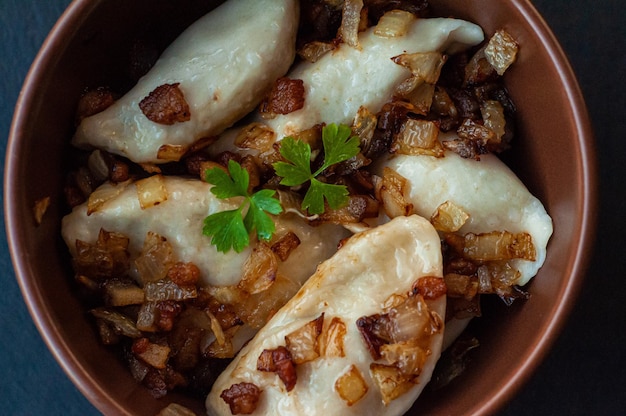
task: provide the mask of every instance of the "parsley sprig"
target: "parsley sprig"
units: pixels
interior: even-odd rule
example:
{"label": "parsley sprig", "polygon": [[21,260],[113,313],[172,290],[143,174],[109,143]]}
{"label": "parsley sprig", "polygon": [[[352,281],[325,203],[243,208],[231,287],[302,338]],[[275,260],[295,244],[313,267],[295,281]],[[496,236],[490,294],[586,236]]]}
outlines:
{"label": "parsley sprig", "polygon": [[[205,173],[205,180],[213,185],[211,192],[220,199],[243,197],[244,201],[237,209],[218,212],[207,216],[204,221],[203,234],[211,238],[211,244],[215,245],[218,251],[225,253],[232,249],[239,253],[250,244],[250,235],[255,229],[258,240],[270,240],[275,230],[275,224],[268,214],[279,215],[283,209],[278,199],[274,198],[275,190],[265,189],[252,193],[248,192],[249,182],[249,173],[238,163],[230,159],[227,172],[220,168],[208,169]],[[302,208],[312,214],[321,214],[325,211],[324,200],[334,209],[344,206],[348,201],[349,193],[346,186],[322,182],[317,177],[331,166],[349,159],[359,154],[359,137],[351,137],[351,128],[345,125],[329,124],[322,129],[322,138],[324,150],[324,162],[315,172],[311,172],[311,149],[309,144],[287,136],[281,143],[280,153],[287,162],[275,162],[273,166],[278,176],[282,177],[281,184],[287,186],[296,186],[311,182],[302,203]]]}
{"label": "parsley sprig", "polygon": [[255,229],[258,240],[269,240],[276,229],[272,219],[267,213],[277,215],[283,210],[278,199],[274,198],[275,190],[267,189],[260,190],[252,194],[248,192],[249,182],[249,173],[238,163],[230,159],[228,165],[228,173],[219,168],[208,169],[205,173],[205,180],[214,185],[211,189],[212,193],[221,199],[236,197],[244,197],[244,201],[237,209],[218,212],[207,216],[204,221],[203,234],[212,238],[211,243],[216,246],[217,250],[224,253],[232,249],[239,253],[250,244],[249,236]]}
{"label": "parsley sprig", "polygon": [[349,159],[358,154],[360,141],[357,136],[351,137],[351,127],[344,125],[328,124],[322,130],[322,138],[324,150],[324,162],[315,172],[311,172],[311,149],[308,143],[297,140],[292,137],[285,137],[281,143],[280,154],[289,162],[277,162],[273,164],[276,174],[283,178],[280,183],[286,186],[298,186],[310,181],[310,185],[302,202],[302,209],[307,210],[311,214],[320,214],[324,212],[324,198],[332,209],[340,208],[348,202],[349,193],[346,186],[322,182],[317,177],[325,170],[331,166]]}

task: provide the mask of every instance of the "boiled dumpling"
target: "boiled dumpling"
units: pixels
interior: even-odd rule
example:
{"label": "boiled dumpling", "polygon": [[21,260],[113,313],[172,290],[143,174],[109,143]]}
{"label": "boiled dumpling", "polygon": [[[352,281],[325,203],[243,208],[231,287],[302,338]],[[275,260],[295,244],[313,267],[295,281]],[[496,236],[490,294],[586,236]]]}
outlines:
{"label": "boiled dumpling", "polygon": [[[220,133],[254,108],[276,79],[284,74],[292,64],[295,54],[295,40],[299,16],[299,9],[297,0],[229,0],[193,24],[176,39],[163,53],[152,69],[127,93],[106,110],[83,120],[75,133],[73,144],[80,147],[96,147],[125,157],[137,163],[161,163],[176,160],[195,142]],[[188,120],[165,124],[153,121],[145,115],[138,104],[161,86],[175,84],[188,105]]]}

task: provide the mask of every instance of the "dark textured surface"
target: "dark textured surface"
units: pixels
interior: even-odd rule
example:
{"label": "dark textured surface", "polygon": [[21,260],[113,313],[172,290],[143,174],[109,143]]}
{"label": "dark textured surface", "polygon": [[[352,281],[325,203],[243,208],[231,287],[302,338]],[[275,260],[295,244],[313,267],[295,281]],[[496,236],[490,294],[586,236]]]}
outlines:
{"label": "dark textured surface", "polygon": [[[586,282],[578,302],[565,329],[544,362],[515,399],[501,411],[501,415],[626,415],[626,292],[626,217],[626,192],[625,181],[626,141],[622,132],[626,131],[626,87],[626,17],[623,0],[534,0],[535,4],[557,36],[570,60],[585,96],[596,134],[600,172],[601,196],[597,242]],[[30,318],[15,280],[2,225],[2,237],[0,241],[0,261],[2,289],[0,293],[0,393],[3,415],[81,415],[98,414],[64,374],[46,347]],[[0,145],[4,154],[13,110],[22,82],[35,55],[46,35],[69,1],[65,0],[0,0]]]}

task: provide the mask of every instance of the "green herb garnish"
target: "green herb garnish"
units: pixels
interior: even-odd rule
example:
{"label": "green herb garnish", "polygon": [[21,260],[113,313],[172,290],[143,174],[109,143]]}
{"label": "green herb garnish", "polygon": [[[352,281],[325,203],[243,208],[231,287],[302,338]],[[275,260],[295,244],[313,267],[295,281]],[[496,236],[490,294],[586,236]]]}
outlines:
{"label": "green herb garnish", "polygon": [[[212,238],[210,243],[216,246],[217,250],[224,253],[232,249],[239,253],[250,244],[249,235],[255,230],[259,240],[269,240],[276,229],[272,219],[267,213],[277,215],[283,210],[278,199],[274,198],[275,190],[263,189],[252,194],[248,193],[249,179],[249,173],[237,162],[230,160],[228,164],[228,173],[219,168],[208,169],[205,173],[205,180],[214,185],[211,189],[212,193],[221,199],[236,197],[245,197],[244,201],[239,208],[232,210],[217,212],[206,217],[204,221],[203,234]],[[244,217],[244,209],[248,207]]]}
{"label": "green herb garnish", "polygon": [[315,178],[329,167],[347,160],[359,154],[359,137],[351,137],[351,127],[344,125],[329,124],[322,129],[322,138],[324,150],[324,164],[316,171],[311,173],[311,148],[308,144],[287,136],[281,143],[280,153],[288,162],[277,162],[273,164],[276,174],[283,178],[280,183],[287,186],[298,186],[310,180],[310,184],[302,203],[302,209],[307,210],[311,214],[320,214],[324,212],[324,198],[332,209],[337,209],[347,204],[349,193],[346,186],[325,183]]}

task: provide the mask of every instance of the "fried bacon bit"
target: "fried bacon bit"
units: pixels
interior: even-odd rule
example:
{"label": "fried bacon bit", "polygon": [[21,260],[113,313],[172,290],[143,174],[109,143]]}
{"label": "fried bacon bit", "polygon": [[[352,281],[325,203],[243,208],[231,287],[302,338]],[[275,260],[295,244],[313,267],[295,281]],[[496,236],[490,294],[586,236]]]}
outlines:
{"label": "fried bacon bit", "polygon": [[180,286],[196,285],[198,283],[200,276],[200,270],[194,263],[186,262],[176,262],[168,271],[167,276],[171,281]]}
{"label": "fried bacon bit", "polygon": [[135,355],[147,364],[158,369],[163,369],[166,367],[169,356],[171,350],[169,346],[165,346],[150,342],[147,338],[141,338],[134,341],[132,346],[132,350]]}
{"label": "fried bacon bit", "polygon": [[360,400],[368,391],[368,387],[360,371],[355,365],[351,365],[351,367],[335,381],[335,389],[341,398],[345,401],[348,406],[351,406]]}
{"label": "fried bacon bit", "polygon": [[76,113],[76,124],[78,125],[85,118],[96,114],[103,111],[114,103],[116,99],[116,97],[110,89],[104,87],[100,87],[96,89],[88,91],[80,98]]}
{"label": "fried bacon bit", "polygon": [[292,231],[289,231],[279,238],[276,242],[272,244],[271,249],[282,262],[286,261],[293,250],[299,246],[301,242],[298,236]]}
{"label": "fried bacon bit", "polygon": [[242,382],[243,383],[234,384],[228,389],[224,390],[219,396],[229,405],[231,413],[234,415],[243,414],[252,414],[256,409],[262,390],[252,383]]}
{"label": "fried bacon bit", "polygon": [[461,124],[457,130],[457,133],[460,138],[475,141],[479,147],[484,147],[493,142],[498,142],[498,140],[495,132],[483,124],[468,118]]}
{"label": "fried bacon bit", "polygon": [[319,342],[319,347],[320,355],[326,357],[345,357],[344,344],[344,338],[347,332],[345,323],[338,317],[333,317],[328,326],[322,333]]}
{"label": "fried bacon bit", "polygon": [[263,350],[258,359],[257,364],[257,370],[276,373],[283,382],[288,392],[294,388],[297,380],[296,368],[289,351],[285,346],[280,346],[272,350]]}
{"label": "fried bacon bit", "polygon": [[172,84],[164,84],[158,87],[154,90],[139,103],[139,106],[145,116],[150,120],[158,124],[171,125],[177,122],[182,122],[189,121],[191,117],[190,109],[182,91],[179,87],[179,82]]}
{"label": "fried bacon bit", "polygon": [[318,339],[322,331],[324,320],[324,314],[322,313],[318,318],[309,322],[300,328],[292,332],[285,336],[286,346],[290,353],[294,364],[301,364],[315,359],[320,356],[319,351]]}
{"label": "fried bacon bit", "polygon": [[379,202],[366,195],[350,195],[348,204],[343,207],[337,209],[333,209],[329,207],[321,214],[319,216],[317,220],[310,222],[314,224],[321,223],[343,224],[341,225],[358,223],[367,218],[377,217],[378,212]]}
{"label": "fried bacon bit", "polygon": [[465,159],[471,159],[480,160],[480,155],[485,153],[484,149],[479,148],[476,142],[466,139],[455,139],[453,140],[447,140],[442,142],[443,147],[447,150],[451,151],[457,154],[461,157]]}
{"label": "fried bacon bit", "polygon": [[36,225],[40,225],[42,221],[43,217],[47,210],[50,204],[51,199],[49,196],[36,200],[34,204],[33,211],[35,221]]}
{"label": "fried bacon bit", "polygon": [[413,295],[419,294],[426,300],[433,300],[438,298],[441,296],[446,295],[447,290],[446,283],[443,278],[434,276],[426,276],[417,280],[414,284],[412,290]]}
{"label": "fried bacon bit", "polygon": [[261,114],[271,117],[277,114],[288,114],[303,108],[305,97],[304,80],[296,79],[291,79],[283,77],[277,80],[274,85],[267,98],[261,103],[260,108]]}
{"label": "fried bacon bit", "polygon": [[175,318],[181,313],[182,307],[180,303],[169,300],[164,301],[156,303],[156,309],[158,312],[158,319],[156,323],[159,329],[163,331],[171,331],[173,327]]}

